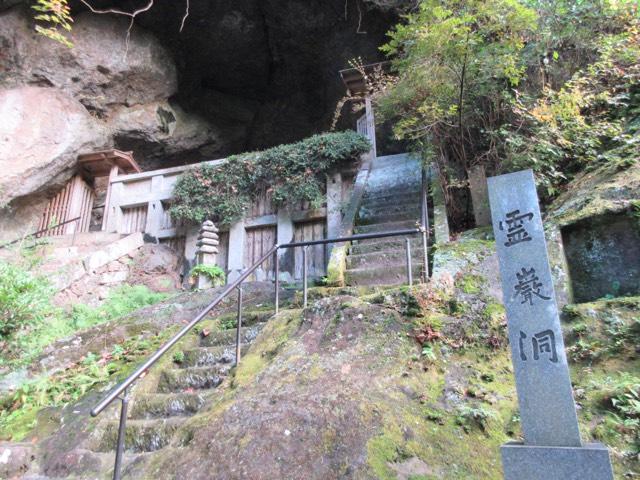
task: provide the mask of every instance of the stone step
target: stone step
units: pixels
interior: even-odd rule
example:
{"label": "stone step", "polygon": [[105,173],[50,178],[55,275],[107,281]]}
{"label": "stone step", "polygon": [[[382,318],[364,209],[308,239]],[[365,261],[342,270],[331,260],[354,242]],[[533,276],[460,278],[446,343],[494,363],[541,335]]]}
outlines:
{"label": "stone step", "polygon": [[[183,352],[184,358],[179,365],[182,368],[199,367],[212,366],[218,364],[235,364],[235,346],[219,346],[217,347],[203,347],[185,350]],[[242,344],[242,354],[248,349],[248,344]]]}
{"label": "stone step", "polygon": [[63,247],[70,246],[73,241],[74,246],[79,246],[105,244],[111,243],[120,239],[124,236],[118,233],[111,233],[98,231],[96,232],[87,232],[77,233],[74,240],[72,234],[48,237],[41,237],[51,244],[57,247]]}
{"label": "stone step", "polygon": [[196,413],[204,405],[205,399],[201,393],[171,393],[165,394],[155,393],[153,394],[142,394],[135,396],[130,416],[133,419],[146,419],[163,418],[179,416],[190,416]]}
{"label": "stone step", "polygon": [[[204,347],[227,346],[235,345],[236,337],[236,329],[228,329],[214,332],[205,337],[201,336],[200,341],[200,346]],[[241,341],[243,344],[253,342],[261,330],[264,324],[263,323],[259,323],[253,326],[241,328]]]}
{"label": "stone step", "polygon": [[350,247],[349,254],[352,255],[356,255],[387,250],[400,249],[405,249],[405,239],[409,238],[411,242],[411,249],[422,248],[422,239],[420,234],[413,235],[394,237],[386,237],[375,239],[370,239],[357,241]]}
{"label": "stone step", "polygon": [[360,205],[369,208],[383,208],[390,205],[419,205],[421,198],[421,190],[406,190],[390,191],[389,189],[370,191],[365,194]]}
{"label": "stone step", "polygon": [[369,216],[389,214],[401,214],[406,212],[410,212],[409,216],[413,216],[417,213],[419,214],[421,210],[419,204],[405,204],[393,202],[388,202],[377,206],[362,205],[358,210],[359,216]]}
{"label": "stone step", "polygon": [[419,207],[413,206],[399,206],[396,208],[390,208],[383,210],[370,210],[365,207],[360,209],[358,217],[356,221],[357,226],[374,224],[385,223],[402,220],[410,220],[419,221],[421,217],[421,211]]}
{"label": "stone step", "polygon": [[[266,322],[275,314],[275,310],[258,310],[256,311],[243,311],[242,322],[242,326],[251,326],[260,323]],[[221,325],[226,329],[232,328],[236,328],[237,324],[237,312],[227,314],[219,317]]]}
{"label": "stone step", "polygon": [[[125,450],[131,452],[149,452],[156,451],[170,444],[171,438],[183,421],[181,418],[169,418],[167,419],[137,420],[127,420],[125,438]],[[104,432],[99,440],[93,450],[99,452],[111,452],[115,450],[116,446],[119,425],[118,421],[110,421],[104,423]]]}
{"label": "stone step", "polygon": [[[347,256],[347,269],[354,269],[367,267],[371,268],[387,266],[406,266],[406,250],[404,244],[401,248],[383,250],[361,254],[351,255]],[[412,264],[422,261],[423,253],[416,245],[412,245],[411,252]]]}
{"label": "stone step", "polygon": [[157,390],[160,393],[166,393],[183,392],[189,389],[212,389],[217,387],[222,383],[223,379],[228,373],[231,367],[230,365],[216,365],[218,366],[200,367],[195,367],[179,369],[166,369],[161,372]]}
{"label": "stone step", "polygon": [[[407,273],[405,265],[401,266],[381,267],[373,268],[369,267],[345,270],[345,279],[347,284],[353,286],[370,285],[400,285],[407,284]],[[414,282],[419,281],[422,270],[421,264],[413,264],[412,269]]]}
{"label": "stone step", "polygon": [[405,230],[409,229],[416,228],[416,220],[403,220],[397,221],[383,223],[379,223],[367,225],[361,225],[354,227],[354,234],[375,233],[380,233],[393,231],[398,230]]}

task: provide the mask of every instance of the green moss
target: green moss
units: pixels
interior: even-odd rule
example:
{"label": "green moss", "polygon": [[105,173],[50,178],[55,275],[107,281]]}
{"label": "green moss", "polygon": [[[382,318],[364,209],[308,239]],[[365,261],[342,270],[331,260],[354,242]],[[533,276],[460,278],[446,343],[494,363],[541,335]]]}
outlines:
{"label": "green moss", "polygon": [[479,293],[486,282],[485,278],[481,276],[477,275],[468,274],[459,278],[456,282],[456,286],[461,289],[464,293],[469,294],[475,294]]}
{"label": "green moss", "polygon": [[370,439],[367,444],[367,462],[371,469],[379,480],[394,480],[398,477],[393,470],[389,467],[389,463],[394,463],[398,458],[403,444],[401,432],[386,430],[383,434],[377,436]]}
{"label": "green moss", "polygon": [[503,305],[498,303],[488,303],[485,307],[483,311],[483,317],[493,325],[495,325],[505,320],[506,311]]}
{"label": "green moss", "polygon": [[234,388],[245,386],[253,382],[262,370],[267,366],[269,362],[287,342],[290,337],[300,326],[302,319],[301,310],[291,310],[281,312],[270,321],[267,324],[255,342],[254,347],[242,359],[239,366],[235,371],[232,384]]}
{"label": "green moss", "polygon": [[344,244],[333,247],[327,268],[327,286],[342,287],[346,285],[345,277],[346,265],[346,260],[349,244]]}
{"label": "green moss", "polygon": [[492,240],[482,240],[471,238],[438,246],[438,254],[448,254],[454,258],[466,258],[470,255],[485,255],[489,252],[495,250],[495,242]]}

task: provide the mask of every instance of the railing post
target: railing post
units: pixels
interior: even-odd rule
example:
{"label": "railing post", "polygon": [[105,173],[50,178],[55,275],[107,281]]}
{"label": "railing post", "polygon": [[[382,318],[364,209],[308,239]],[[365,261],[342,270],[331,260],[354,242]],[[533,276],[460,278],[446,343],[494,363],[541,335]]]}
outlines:
{"label": "railing post", "polygon": [[428,179],[427,170],[423,167],[422,170],[421,213],[422,216],[421,221],[423,256],[423,265],[424,283],[428,283],[429,279],[428,249],[429,233],[428,199],[427,189]]}
{"label": "railing post", "polygon": [[115,462],[113,476],[113,480],[120,480],[121,476],[122,459],[124,452],[126,433],[126,420],[128,407],[127,388],[122,392],[121,403],[121,410],[119,422]]}
{"label": "railing post", "polygon": [[275,314],[277,315],[279,312],[279,266],[278,249],[276,249],[274,253],[274,265],[275,287]]}
{"label": "railing post", "polygon": [[237,321],[236,344],[236,366],[238,366],[240,362],[241,358],[241,334],[242,322],[243,294],[242,283],[238,287],[238,294],[237,317]]}
{"label": "railing post", "polygon": [[303,260],[303,308],[307,308],[308,300],[308,287],[307,254],[308,246],[304,246],[303,249],[302,262]]}
{"label": "railing post", "polygon": [[413,285],[412,270],[412,264],[410,239],[405,237],[406,246],[406,257],[407,275],[408,285],[411,286]]}
{"label": "railing post", "polygon": [[428,238],[427,233],[425,229],[423,229],[422,234],[423,259],[423,265],[424,283],[428,283],[429,279],[429,275],[428,252]]}

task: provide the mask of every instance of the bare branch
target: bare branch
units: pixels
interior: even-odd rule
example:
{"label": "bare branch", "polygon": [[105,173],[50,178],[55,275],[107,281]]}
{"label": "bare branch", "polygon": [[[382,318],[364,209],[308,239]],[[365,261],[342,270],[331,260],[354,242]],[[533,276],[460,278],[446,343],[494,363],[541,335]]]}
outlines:
{"label": "bare branch", "polygon": [[94,13],[99,14],[115,14],[127,16],[134,18],[139,14],[149,10],[154,4],[154,0],[150,0],[146,6],[132,12],[128,12],[116,9],[97,9],[90,5],[87,0],[81,0],[82,3]]}
{"label": "bare branch", "polygon": [[362,20],[363,18],[362,12],[360,4],[358,0],[356,0],[356,5],[358,10],[359,16],[358,25],[356,33],[359,34],[367,34],[367,32],[365,31],[361,31]]}
{"label": "bare branch", "polygon": [[97,9],[92,6],[87,0],[80,0],[92,13],[99,14],[113,14],[127,16],[131,19],[127,30],[125,42],[125,49],[124,60],[126,60],[128,53],[132,28],[133,28],[135,17],[141,13],[148,11],[154,4],[154,0],[149,0],[149,3],[145,6],[139,9],[132,12],[128,12],[117,9]]}
{"label": "bare branch", "polygon": [[189,16],[190,0],[186,0],[186,6],[185,13],[182,19],[180,30],[180,32],[182,32],[187,18]]}

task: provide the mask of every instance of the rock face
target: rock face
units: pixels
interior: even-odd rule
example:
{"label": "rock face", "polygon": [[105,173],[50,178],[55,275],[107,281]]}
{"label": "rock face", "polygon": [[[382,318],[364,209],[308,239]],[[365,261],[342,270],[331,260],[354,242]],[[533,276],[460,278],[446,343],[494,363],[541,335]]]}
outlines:
{"label": "rock face", "polygon": [[[233,154],[295,141],[327,129],[331,123],[337,102],[345,93],[338,71],[349,66],[349,60],[360,57],[366,62],[381,60],[379,45],[385,41],[385,33],[396,20],[406,0],[387,0],[310,2],[303,0],[240,0],[233,2],[191,1],[189,15],[181,32],[180,25],[184,12],[184,4],[177,2],[158,2],[147,12],[138,16],[127,43],[128,18],[115,15],[98,15],[86,11],[79,2],[70,2],[74,19],[71,49],[37,34],[33,27],[33,14],[26,1],[3,0],[0,4],[0,89],[27,86],[49,87],[62,90],[78,101],[113,133],[108,145],[123,150],[133,150],[136,159],[146,170],[221,158]],[[132,10],[134,2],[119,2],[124,11]],[[353,118],[345,118],[342,128],[353,128]]]}
{"label": "rock face", "polygon": [[10,54],[2,58],[0,65],[0,79],[4,85],[34,85],[55,87],[67,92],[100,117],[108,116],[113,107],[121,105],[133,106],[167,98],[177,91],[177,76],[173,61],[152,35],[141,29],[133,30],[127,46],[126,35],[128,24],[125,18],[88,14],[79,15],[75,20],[71,37],[75,47],[69,48],[37,34],[31,27],[21,10],[14,9],[3,16],[0,25],[0,43]]}
{"label": "rock face", "polygon": [[[162,162],[174,156],[186,163],[215,157],[224,146],[221,130],[199,116],[190,114],[169,99],[178,89],[177,70],[172,57],[153,35],[140,27],[135,27],[127,41],[128,22],[122,17],[86,13],[77,15],[71,36],[75,47],[69,48],[34,33],[29,14],[19,7],[0,14],[0,88],[18,88],[26,86],[46,87],[72,97],[94,117],[92,124],[102,123],[104,145],[134,151],[135,157],[144,168],[159,168],[170,165]],[[42,163],[48,159],[42,155]]]}
{"label": "rock face", "polygon": [[[338,71],[348,67],[351,60],[360,56],[366,63],[383,59],[377,47],[385,41],[385,33],[396,20],[395,8],[406,2],[399,0],[379,0],[364,2],[337,0],[310,2],[306,0],[239,0],[232,2],[216,2],[193,0],[190,4],[190,14],[181,33],[179,29],[185,6],[178,2],[161,2],[139,19],[140,25],[153,32],[173,52],[179,71],[179,89],[175,99],[187,110],[200,113],[205,119],[223,129],[229,137],[225,150],[234,153],[244,150],[259,149],[299,140],[329,127],[337,102],[345,93]],[[350,120],[343,127],[353,128]]]}
{"label": "rock face", "polygon": [[226,139],[221,130],[198,115],[189,114],[174,102],[163,100],[132,106],[121,106],[114,108],[108,122],[114,137],[114,143],[126,150],[144,152],[144,155],[137,155],[138,162],[144,170],[167,166],[165,162],[159,163],[157,159],[179,158],[182,164],[201,160],[203,158],[215,158],[216,154],[224,147]]}
{"label": "rock face", "polygon": [[0,205],[4,206],[16,198],[61,186],[71,175],[79,153],[88,151],[105,146],[108,136],[106,129],[95,120],[79,102],[60,90],[30,86],[0,91],[0,167],[2,174],[0,181]]}

